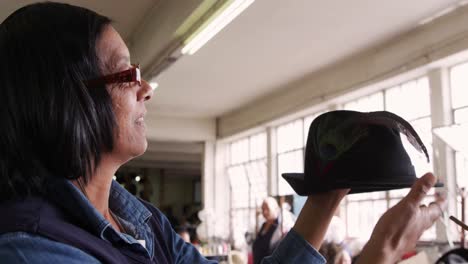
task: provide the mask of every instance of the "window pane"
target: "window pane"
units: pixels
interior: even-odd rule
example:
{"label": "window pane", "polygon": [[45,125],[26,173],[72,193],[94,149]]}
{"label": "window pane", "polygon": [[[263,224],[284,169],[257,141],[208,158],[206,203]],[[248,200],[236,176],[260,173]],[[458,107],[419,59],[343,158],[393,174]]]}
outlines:
{"label": "window pane", "polygon": [[[397,202],[407,195],[409,193],[410,189],[411,188],[404,188],[402,189],[398,189],[389,191],[389,197],[392,198],[391,201],[396,202]],[[435,191],[435,188],[433,188],[426,194],[430,195],[434,195]],[[395,204],[390,203],[390,206],[392,206]],[[393,199],[394,198],[396,199]]]}
{"label": "window pane", "polygon": [[241,240],[244,238],[244,234],[248,231],[254,230],[249,228],[250,224],[250,218],[249,216],[251,213],[249,209],[236,209],[231,211],[232,213],[232,225],[234,233],[233,235]]}
{"label": "window pane", "polygon": [[248,138],[233,142],[230,149],[231,164],[237,164],[248,161],[249,156],[249,143]]}
{"label": "window pane", "polygon": [[303,132],[304,137],[303,146],[305,146],[307,142],[308,135],[310,126],[314,119],[320,115],[326,112],[324,110],[323,112],[319,112],[315,114],[308,116],[304,118],[304,134]]}
{"label": "window pane", "polygon": [[261,203],[267,195],[267,182],[266,163],[266,159],[248,163],[247,166],[247,172],[251,186],[251,189],[250,198],[251,196],[250,205],[251,208],[255,208],[261,206]]}
{"label": "window pane", "polygon": [[[424,77],[417,80],[410,81],[396,87],[386,90],[385,94],[386,110],[394,113],[402,117],[407,120],[411,120],[430,115],[430,96],[428,79]],[[414,107],[416,103],[418,107]]]}
{"label": "window pane", "polygon": [[228,172],[229,178],[232,191],[231,195],[232,203],[232,208],[244,208],[248,207],[249,203],[249,183],[247,178],[246,171],[243,165],[229,167]]}
{"label": "window pane", "polygon": [[450,72],[451,90],[452,100],[452,107],[457,108],[468,105],[468,63],[463,63],[465,64],[458,65],[452,68]]}
{"label": "window pane", "polygon": [[277,141],[278,153],[281,153],[292,150],[302,148],[303,144],[303,128],[302,119],[300,119],[278,127],[277,132]]}
{"label": "window pane", "polygon": [[393,190],[389,191],[389,196],[392,198],[401,198],[407,195],[410,189],[411,188],[403,188],[405,189],[401,189]]}
{"label": "window pane", "polygon": [[266,157],[267,155],[267,144],[266,133],[261,133],[254,136],[250,137],[250,160],[253,160]]}
{"label": "window pane", "polygon": [[348,236],[357,238],[361,241],[367,241],[370,237],[375,225],[382,214],[386,211],[387,207],[387,202],[384,200],[377,200],[375,201],[369,201],[351,202],[348,204],[347,215],[347,224]]}
{"label": "window pane", "polygon": [[303,172],[303,150],[301,149],[299,150],[278,155],[278,183],[279,195],[284,195],[295,194],[295,193],[288,183],[284,179],[281,175],[282,173],[293,172]]}
{"label": "window pane", "polygon": [[351,194],[347,196],[348,201],[356,201],[369,200],[384,199],[386,198],[386,194],[385,191],[381,191],[379,192],[361,193],[355,194]]}
{"label": "window pane", "polygon": [[380,91],[379,93],[374,94],[354,101],[344,104],[344,109],[347,110],[351,110],[365,112],[376,111],[380,111],[384,110],[384,106],[383,95]]}

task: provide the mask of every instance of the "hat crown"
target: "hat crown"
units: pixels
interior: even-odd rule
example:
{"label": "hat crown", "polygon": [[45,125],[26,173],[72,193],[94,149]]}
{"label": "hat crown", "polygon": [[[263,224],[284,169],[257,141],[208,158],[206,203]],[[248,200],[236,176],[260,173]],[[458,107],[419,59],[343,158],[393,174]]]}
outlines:
{"label": "hat crown", "polygon": [[317,117],[310,125],[305,152],[304,173],[287,173],[283,175],[297,192],[302,195],[341,188],[351,188],[351,192],[362,192],[409,187],[416,179],[414,168],[401,140],[400,133],[406,135],[411,143],[428,157],[427,150],[414,129],[407,121],[392,113],[384,111],[366,113],[351,111],[340,110],[325,113]]}

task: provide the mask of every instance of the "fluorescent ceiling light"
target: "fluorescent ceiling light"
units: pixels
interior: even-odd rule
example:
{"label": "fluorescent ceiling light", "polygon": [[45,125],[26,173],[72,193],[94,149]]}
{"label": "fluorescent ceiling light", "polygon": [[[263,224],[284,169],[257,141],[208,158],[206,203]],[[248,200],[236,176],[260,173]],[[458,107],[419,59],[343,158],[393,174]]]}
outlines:
{"label": "fluorescent ceiling light", "polygon": [[159,84],[156,82],[150,82],[149,84],[154,91],[156,88],[158,88]]}
{"label": "fluorescent ceiling light", "polygon": [[226,7],[213,19],[203,26],[201,31],[197,31],[195,34],[188,38],[186,45],[182,49],[182,54],[187,54],[192,55],[228,24],[243,11],[255,1],[253,0],[232,0],[230,4]]}

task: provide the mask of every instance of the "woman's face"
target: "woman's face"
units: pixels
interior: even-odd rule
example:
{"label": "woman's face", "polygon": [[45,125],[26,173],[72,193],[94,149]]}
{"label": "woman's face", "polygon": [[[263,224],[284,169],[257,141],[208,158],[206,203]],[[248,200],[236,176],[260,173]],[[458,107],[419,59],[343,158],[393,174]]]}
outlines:
{"label": "woman's face", "polygon": [[[149,100],[152,96],[152,89],[148,83],[142,80],[141,86],[136,83],[127,83],[106,85],[110,94],[116,119],[117,127],[115,134],[114,151],[110,154],[123,163],[131,159],[144,153],[147,147],[145,117],[146,112],[145,101]],[[123,71],[132,68],[131,64],[129,50],[120,36],[112,26],[107,26],[102,33],[97,43],[97,53],[100,60],[100,67],[105,75]]]}
{"label": "woman's face", "polygon": [[263,217],[267,220],[271,220],[272,217],[273,219],[273,217],[267,203],[265,202],[263,202],[261,207],[262,211],[262,213]]}

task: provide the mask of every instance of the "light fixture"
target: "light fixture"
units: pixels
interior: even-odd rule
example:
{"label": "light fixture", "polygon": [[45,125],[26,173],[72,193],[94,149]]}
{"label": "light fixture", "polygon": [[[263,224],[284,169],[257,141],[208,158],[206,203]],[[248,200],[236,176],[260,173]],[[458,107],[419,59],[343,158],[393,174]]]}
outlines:
{"label": "light fixture", "polygon": [[135,179],[136,182],[138,182],[142,179],[141,178],[140,176],[136,176]]}
{"label": "light fixture", "polygon": [[154,82],[150,82],[149,84],[154,91],[157,87],[158,89],[159,84],[158,83],[153,81]]}
{"label": "light fixture", "polygon": [[186,54],[192,55],[228,24],[237,16],[255,1],[253,0],[231,0],[223,7],[221,11],[216,13],[214,17],[210,19],[204,24],[193,34],[184,42],[185,46],[182,48],[181,53]]}
{"label": "light fixture", "polygon": [[113,176],[113,180],[117,180],[117,177],[115,176]]}

